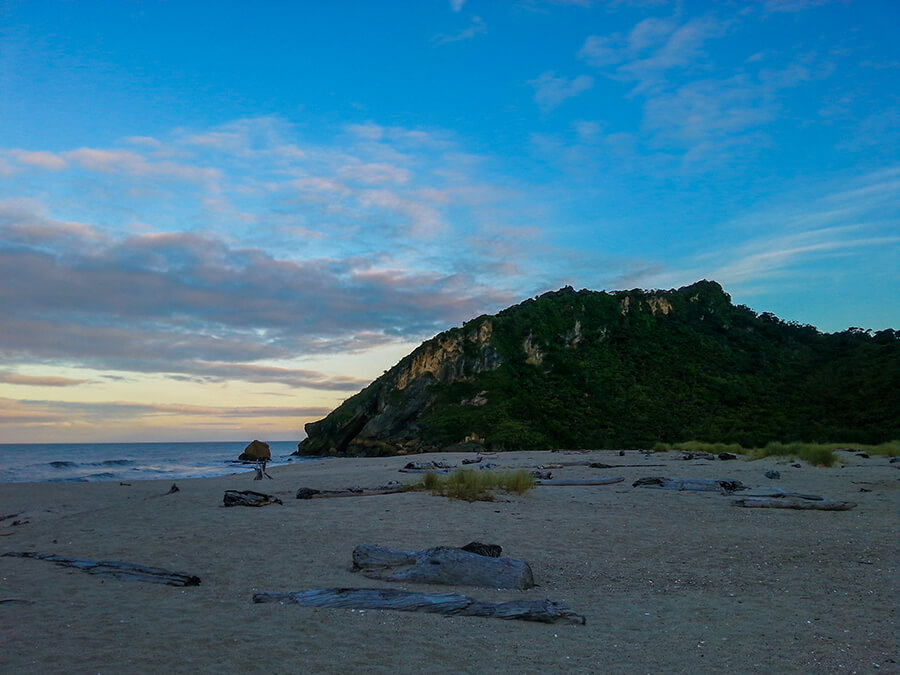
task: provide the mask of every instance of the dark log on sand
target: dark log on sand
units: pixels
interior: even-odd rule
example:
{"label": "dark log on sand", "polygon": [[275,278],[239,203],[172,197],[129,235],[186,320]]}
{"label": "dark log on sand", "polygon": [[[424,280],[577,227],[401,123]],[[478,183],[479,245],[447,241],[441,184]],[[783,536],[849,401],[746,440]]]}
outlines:
{"label": "dark log on sand", "polygon": [[32,558],[53,562],[60,566],[73,567],[94,575],[122,580],[126,580],[165,584],[173,586],[198,586],[201,582],[199,577],[165,569],[118,561],[97,561],[68,558],[53,554],[45,554],[33,552],[7,552],[3,556],[14,557]]}
{"label": "dark log on sand", "polygon": [[246,491],[226,490],[224,495],[223,502],[225,507],[238,506],[252,506],[256,507],[263,506],[270,504],[282,504],[281,500],[274,496],[252,491]]}
{"label": "dark log on sand", "polygon": [[399,472],[410,473],[425,473],[429,472],[440,473],[446,473],[456,468],[446,463],[438,461],[428,461],[424,462],[410,462],[400,469]]}
{"label": "dark log on sand", "polygon": [[502,553],[502,548],[500,545],[492,544],[485,544],[477,541],[473,541],[461,547],[462,550],[488,557],[497,558],[501,557]]}
{"label": "dark log on sand", "polygon": [[750,489],[739,481],[735,480],[711,479],[691,479],[656,477],[647,477],[636,480],[632,487],[649,487],[667,490],[684,491],[704,491],[719,492],[729,494],[739,490]]}
{"label": "dark log on sand", "polygon": [[745,498],[755,497],[762,498],[791,498],[815,501],[821,501],[825,498],[821,496],[812,494],[788,492],[782,490],[774,489],[773,491],[766,494],[744,494]]}
{"label": "dark log on sand", "polygon": [[732,501],[732,505],[749,508],[775,508],[805,510],[845,511],[855,508],[858,504],[851,502],[824,500],[820,501],[808,501],[778,498],[744,497]]}
{"label": "dark log on sand", "polygon": [[280,593],[257,593],[252,596],[255,603],[270,603],[297,604],[308,607],[386,610],[435,613],[451,616],[472,616],[551,623],[561,622],[580,625],[585,625],[585,617],[575,613],[563,605],[549,600],[541,600],[505,602],[482,602],[467,596],[454,593],[432,594],[407,592],[393,589],[332,588]]}
{"label": "dark log on sand", "polygon": [[541,479],[535,481],[535,485],[546,486],[598,486],[619,483],[624,481],[624,477],[603,477],[605,478],[573,479],[553,479],[547,480]]}
{"label": "dark log on sand", "polygon": [[321,490],[305,487],[299,488],[296,495],[296,499],[315,499],[339,497],[352,497],[382,495],[401,493],[409,491],[412,486],[402,484],[398,482],[392,482],[387,485],[369,488],[349,488],[342,490]]}
{"label": "dark log on sand", "polygon": [[453,547],[436,547],[416,552],[407,552],[374,545],[360,545],[353,550],[353,570],[360,572],[366,577],[389,581],[476,586],[494,588],[528,589],[534,586],[533,574],[527,563],[513,558],[497,557],[488,557]]}
{"label": "dark log on sand", "polygon": [[660,467],[665,464],[650,464],[646,463],[636,464],[608,464],[600,462],[584,461],[570,461],[539,465],[535,468],[542,469],[557,469],[569,467],[584,466],[592,468],[605,469],[632,468]]}

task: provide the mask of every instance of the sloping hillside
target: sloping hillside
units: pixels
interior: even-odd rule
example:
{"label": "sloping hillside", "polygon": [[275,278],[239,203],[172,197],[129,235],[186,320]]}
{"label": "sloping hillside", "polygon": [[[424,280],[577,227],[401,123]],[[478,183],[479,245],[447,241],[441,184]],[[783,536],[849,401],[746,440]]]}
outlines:
{"label": "sloping hillside", "polygon": [[658,441],[707,440],[759,445],[772,440],[879,442],[900,438],[900,331],[887,330],[874,334],[856,329],[825,335],[810,326],[784,323],[775,316],[732,305],[729,297],[716,282],[702,281],[677,290],[601,292],[566,288],[515,305],[493,316],[481,316],[424,343],[387,372],[320,421],[305,425],[308,438],[299,444],[298,455],[380,455],[458,446],[498,450],[560,448],[644,447]]}

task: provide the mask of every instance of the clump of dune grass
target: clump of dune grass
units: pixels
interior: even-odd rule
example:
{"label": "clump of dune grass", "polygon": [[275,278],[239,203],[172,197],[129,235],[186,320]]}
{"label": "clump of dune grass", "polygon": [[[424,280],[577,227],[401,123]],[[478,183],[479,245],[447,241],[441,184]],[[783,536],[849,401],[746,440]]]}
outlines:
{"label": "clump of dune grass", "polygon": [[424,488],[435,494],[468,501],[490,501],[494,498],[493,491],[498,489],[510,493],[522,495],[534,486],[534,479],[530,472],[524,470],[500,472],[464,469],[445,475],[439,475],[433,472],[426,473],[423,482]]}
{"label": "clump of dune grass", "polygon": [[753,459],[772,456],[784,456],[795,457],[812,465],[829,467],[841,461],[835,451],[840,450],[860,451],[870,455],[876,455],[893,457],[900,455],[900,441],[890,441],[890,442],[874,445],[839,443],[803,443],[799,442],[787,443],[771,442],[762,448],[752,450],[750,455]]}
{"label": "clump of dune grass", "polygon": [[702,452],[716,454],[725,452],[737,454],[743,454],[747,452],[740,444],[734,443],[718,443],[695,441],[685,441],[687,442],[669,443],[657,443],[651,448],[655,452],[663,452],[673,450],[698,453]]}
{"label": "clump of dune grass", "polygon": [[877,455],[891,457],[900,456],[900,439],[887,442],[876,445],[850,446],[844,443],[841,447],[845,448],[860,449],[871,455]]}
{"label": "clump of dune grass", "polygon": [[770,442],[763,447],[751,450],[749,454],[752,460],[767,457],[790,457],[799,459],[811,465],[829,467],[833,466],[838,460],[833,447],[823,444],[795,442],[788,443],[776,442]]}
{"label": "clump of dune grass", "polygon": [[655,443],[652,449],[655,452],[678,450],[689,452],[705,452],[715,454],[726,452],[745,455],[750,459],[760,459],[766,457],[782,457],[799,459],[813,466],[831,467],[840,462],[837,450],[861,451],[873,456],[900,456],[900,442],[896,440],[876,445],[841,443],[771,442],[762,447],[754,448],[745,448],[736,443],[719,443],[692,441],[673,443]]}

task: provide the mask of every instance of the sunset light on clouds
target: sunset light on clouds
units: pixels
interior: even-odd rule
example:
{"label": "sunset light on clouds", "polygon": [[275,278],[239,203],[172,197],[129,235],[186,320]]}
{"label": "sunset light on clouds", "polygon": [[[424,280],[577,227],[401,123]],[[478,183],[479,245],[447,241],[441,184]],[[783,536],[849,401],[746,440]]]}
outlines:
{"label": "sunset light on clouds", "polygon": [[303,423],[320,418],[430,336],[462,322],[567,284],[591,289],[672,288],[705,278],[719,281],[735,302],[824,330],[900,328],[900,53],[896,38],[900,4],[892,1],[643,2],[435,0],[411,3],[56,2],[37,0],[0,6],[0,442],[301,439]]}

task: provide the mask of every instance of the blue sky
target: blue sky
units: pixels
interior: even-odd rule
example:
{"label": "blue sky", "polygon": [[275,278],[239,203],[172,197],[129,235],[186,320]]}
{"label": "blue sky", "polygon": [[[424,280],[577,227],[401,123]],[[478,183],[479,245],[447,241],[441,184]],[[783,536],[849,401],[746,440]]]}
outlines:
{"label": "blue sky", "polygon": [[320,418],[429,336],[563,284],[592,289],[673,288],[705,278],[719,281],[737,302],[824,330],[900,328],[900,93],[899,2],[881,1],[774,0],[747,2],[422,0],[414,2],[7,2],[0,3],[0,442],[263,439],[300,439],[304,422]]}

